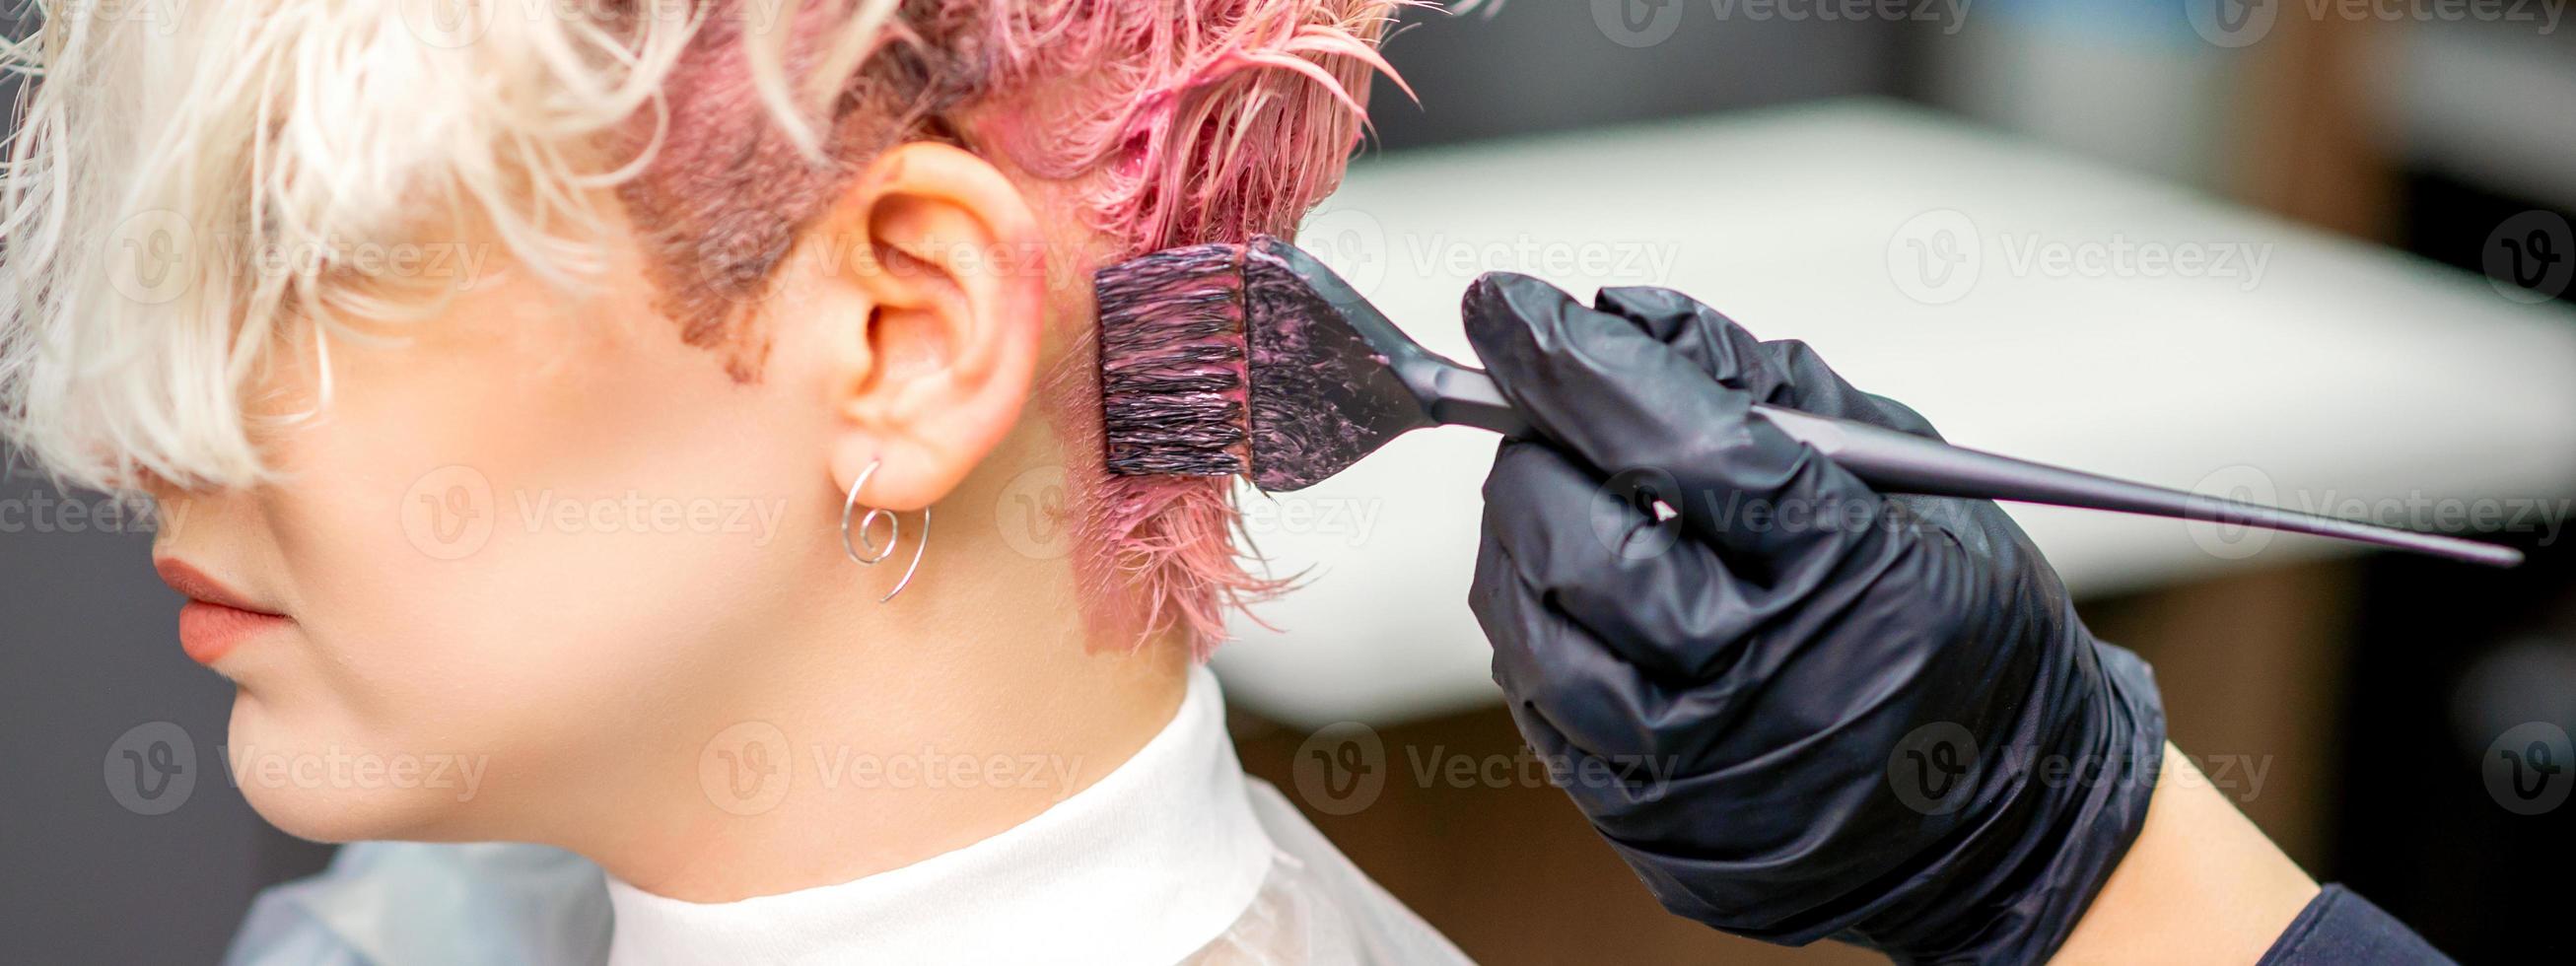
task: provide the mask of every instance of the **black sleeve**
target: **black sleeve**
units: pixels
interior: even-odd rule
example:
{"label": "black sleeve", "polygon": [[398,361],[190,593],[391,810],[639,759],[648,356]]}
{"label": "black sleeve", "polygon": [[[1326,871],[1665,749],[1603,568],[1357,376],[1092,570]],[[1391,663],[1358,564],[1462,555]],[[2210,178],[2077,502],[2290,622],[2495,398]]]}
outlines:
{"label": "black sleeve", "polygon": [[2369,901],[2339,885],[2328,885],[2313,899],[2265,955],[2257,966],[2375,966],[2385,964],[2450,964],[2454,961],[2439,952],[2414,932]]}

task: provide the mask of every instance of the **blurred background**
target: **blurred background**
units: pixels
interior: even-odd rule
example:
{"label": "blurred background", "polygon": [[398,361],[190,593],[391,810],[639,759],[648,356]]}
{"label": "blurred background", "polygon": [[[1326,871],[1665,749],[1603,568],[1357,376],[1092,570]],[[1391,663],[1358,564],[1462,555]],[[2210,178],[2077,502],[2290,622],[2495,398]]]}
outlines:
{"label": "blurred background", "polygon": [[[2567,305],[2576,246],[2576,29],[2559,30],[2565,0],[1854,0],[1518,0],[1466,17],[1413,10],[1388,52],[1421,101],[1380,86],[1376,138],[1332,212],[1362,212],[1388,300],[1454,298],[1458,273],[1420,255],[1423,227],[1471,205],[1511,213],[1536,238],[1612,237],[1666,211],[1713,214],[1666,230],[1619,279],[1686,288],[1769,335],[1808,336],[1859,383],[1913,402],[1959,440],[2187,487],[2249,464],[2284,504],[2347,487],[2374,511],[2422,486],[2468,511],[2393,522],[2481,533],[2531,552],[2528,566],[2506,573],[2292,542],[2248,552],[2185,533],[2026,517],[2101,636],[2138,650],[2158,667],[2175,741],[2305,868],[2364,893],[2466,962],[2534,954],[2572,897],[2560,873],[2576,855],[2566,730],[2576,726],[2576,556],[2561,538],[2576,491],[2576,312]],[[1223,660],[1246,764],[1284,788],[1365,869],[1482,962],[1867,961],[1850,948],[1766,948],[1667,919],[1553,789],[1533,783],[1419,780],[1408,761],[1510,759],[1521,746],[1490,689],[1460,594],[1473,546],[1471,489],[1449,489],[1441,507],[1404,502],[1400,483],[1360,478],[1343,498],[1381,518],[1363,557],[1400,562],[1408,539],[1432,543],[1428,597],[1345,578]],[[216,958],[256,889],[318,868],[330,851],[271,831],[213,774],[176,798],[140,796],[121,753],[173,746],[182,760],[214,760],[230,690],[169,646],[177,600],[150,573],[141,527],[13,469],[0,501],[0,962],[203,962]],[[1359,807],[1313,791],[1299,759],[1357,723],[1393,777]],[[1963,212],[1987,266],[1963,291],[1903,266],[1919,217]],[[2243,246],[2273,266],[2244,276],[2118,259],[2127,243]],[[1473,487],[1491,443],[1425,444],[1440,471]],[[2556,765],[2499,773],[2497,752],[2538,743]],[[1582,265],[1519,264],[1511,254],[1470,265],[1580,278]],[[1315,556],[1316,526],[1282,526],[1283,557]],[[2017,259],[2029,245],[2067,249],[2069,262]],[[2090,399],[2040,394],[2059,385],[2107,387]],[[2296,428],[2295,437],[2248,434],[2245,422]],[[2020,354],[2044,344],[2046,378]],[[1350,628],[1401,627],[1393,641]]]}

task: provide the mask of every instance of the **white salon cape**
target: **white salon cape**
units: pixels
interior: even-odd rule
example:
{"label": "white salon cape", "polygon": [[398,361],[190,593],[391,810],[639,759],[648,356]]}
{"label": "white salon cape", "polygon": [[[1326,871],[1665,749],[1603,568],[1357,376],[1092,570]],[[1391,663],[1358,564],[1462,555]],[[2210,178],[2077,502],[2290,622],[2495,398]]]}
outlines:
{"label": "white salon cape", "polygon": [[268,890],[257,899],[226,960],[239,966],[330,964],[729,964],[1166,964],[1449,964],[1469,960],[1344,858],[1273,787],[1243,775],[1225,728],[1222,698],[1212,674],[1198,668],[1175,719],[1119,769],[1022,824],[968,847],[848,883],[722,904],[689,903],[647,894],[560,850],[530,845],[365,843],[347,846],[324,874]]}

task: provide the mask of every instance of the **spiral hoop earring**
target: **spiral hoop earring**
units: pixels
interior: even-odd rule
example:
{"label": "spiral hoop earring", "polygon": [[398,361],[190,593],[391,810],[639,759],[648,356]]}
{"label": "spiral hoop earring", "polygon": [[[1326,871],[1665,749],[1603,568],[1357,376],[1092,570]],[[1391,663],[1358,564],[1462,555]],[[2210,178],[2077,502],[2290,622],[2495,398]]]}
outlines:
{"label": "spiral hoop earring", "polygon": [[[840,525],[840,535],[846,554],[856,563],[872,566],[886,559],[900,540],[901,524],[897,514],[873,506],[858,518],[856,546],[853,542],[852,521],[861,489],[882,464],[881,459],[874,461],[856,477],[846,497]],[[930,525],[930,507],[922,509],[922,534],[913,559],[897,585],[880,599],[881,603],[889,601],[907,587],[920,566],[926,550]],[[881,547],[870,537],[871,527],[882,518],[890,526],[884,543]],[[863,556],[858,546],[865,546],[868,552]]]}

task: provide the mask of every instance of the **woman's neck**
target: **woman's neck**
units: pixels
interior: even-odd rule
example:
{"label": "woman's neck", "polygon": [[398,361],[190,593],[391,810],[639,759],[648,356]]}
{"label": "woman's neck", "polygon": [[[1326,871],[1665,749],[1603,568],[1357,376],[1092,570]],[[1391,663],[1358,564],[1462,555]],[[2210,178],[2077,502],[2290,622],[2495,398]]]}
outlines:
{"label": "woman's neck", "polygon": [[[1066,583],[1029,574],[985,573],[982,593],[967,593],[961,583],[917,585],[905,591],[904,606],[877,606],[873,597],[798,621],[814,635],[808,643],[757,648],[763,672],[713,674],[696,707],[626,740],[649,760],[608,785],[634,787],[622,800],[593,800],[596,818],[578,819],[557,838],[630,885],[664,897],[697,902],[724,902],[850,881],[967,846],[1024,822],[1117,768],[1170,722],[1186,691],[1189,648],[1177,636],[1127,648],[1085,640]],[[1006,556],[986,559],[1004,571],[1045,563]]]}

